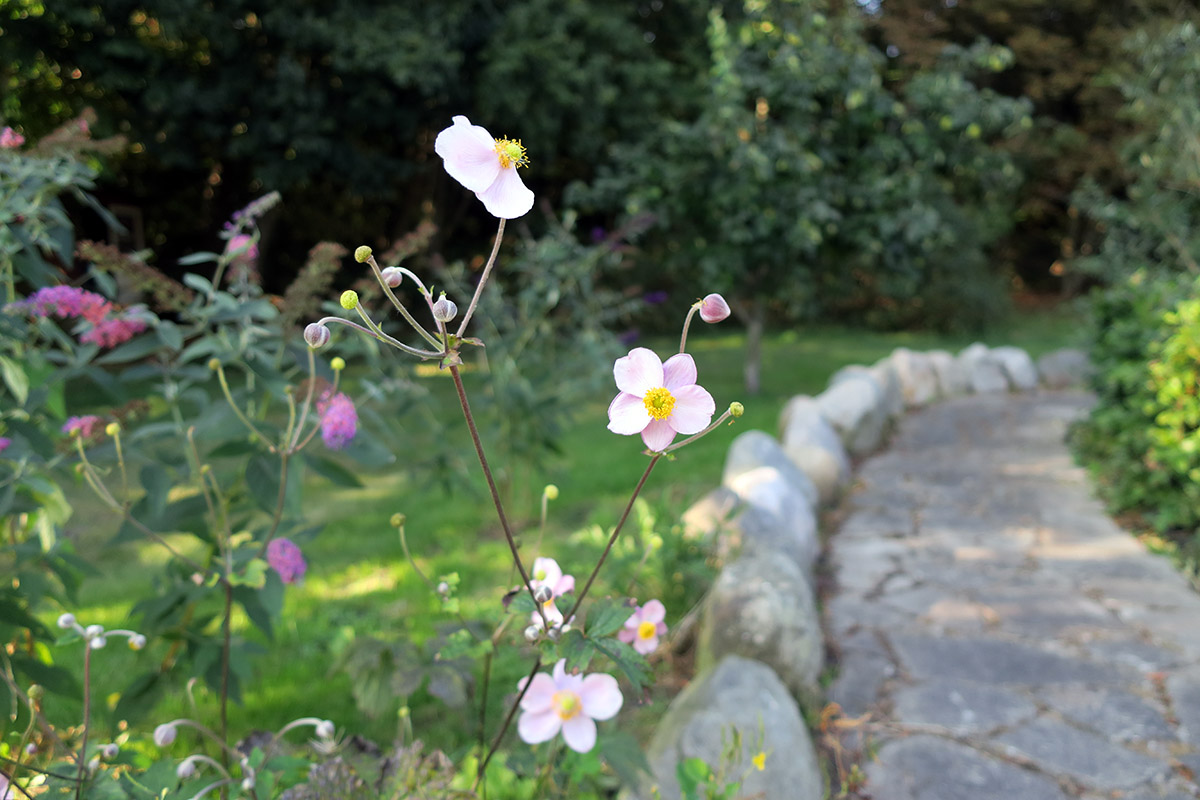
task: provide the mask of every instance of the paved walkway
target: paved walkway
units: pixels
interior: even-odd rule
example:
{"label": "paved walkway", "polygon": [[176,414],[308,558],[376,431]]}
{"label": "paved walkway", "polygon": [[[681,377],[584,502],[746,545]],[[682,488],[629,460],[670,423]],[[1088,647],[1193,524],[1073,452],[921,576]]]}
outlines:
{"label": "paved walkway", "polygon": [[1200,794],[1200,598],[1165,559],[1152,555],[1106,517],[1062,442],[1066,426],[1086,409],[1090,398],[1074,392],[974,397],[946,402],[907,417],[887,451],[865,462],[830,551],[838,586],[826,602],[828,629],[840,651],[839,673],[830,695],[850,715],[872,713],[863,760],[868,782],[862,793],[876,800],[1101,800],[1195,800]]}

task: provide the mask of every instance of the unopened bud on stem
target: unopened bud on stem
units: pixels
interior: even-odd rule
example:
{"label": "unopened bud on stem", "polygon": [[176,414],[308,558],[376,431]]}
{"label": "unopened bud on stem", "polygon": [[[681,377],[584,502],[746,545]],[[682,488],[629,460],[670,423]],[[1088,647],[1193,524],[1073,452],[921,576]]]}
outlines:
{"label": "unopened bud on stem", "polygon": [[433,305],[432,310],[435,320],[444,323],[452,321],[457,315],[457,305],[442,295]]}
{"label": "unopened bud on stem", "polygon": [[372,255],[373,251],[369,246],[362,245],[357,248],[354,253],[355,260],[359,263],[364,263],[368,261]]}
{"label": "unopened bud on stem", "polygon": [[353,310],[358,306],[359,302],[358,294],[353,290],[346,290],[340,297],[340,305],[347,310]]}
{"label": "unopened bud on stem", "polygon": [[553,597],[553,591],[548,587],[543,585],[536,588],[533,595],[536,602],[540,604],[548,603]]}
{"label": "unopened bud on stem", "polygon": [[331,340],[331,333],[327,326],[319,323],[310,323],[304,330],[304,339],[309,346],[315,349],[325,346]]}
{"label": "unopened bud on stem", "polygon": [[723,297],[720,294],[712,293],[703,298],[700,304],[699,312],[702,320],[708,323],[716,323],[722,321],[730,316],[731,311],[729,306]]}
{"label": "unopened bud on stem", "polygon": [[403,272],[397,267],[386,267],[381,272],[381,276],[385,284],[391,288],[397,288],[402,284],[404,276]]}

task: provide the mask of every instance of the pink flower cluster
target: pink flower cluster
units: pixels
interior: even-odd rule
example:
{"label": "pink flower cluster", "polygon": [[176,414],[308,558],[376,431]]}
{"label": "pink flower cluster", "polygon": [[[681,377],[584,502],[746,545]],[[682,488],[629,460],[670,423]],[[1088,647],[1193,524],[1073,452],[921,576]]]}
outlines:
{"label": "pink flower cluster", "polygon": [[19,147],[24,144],[25,140],[24,136],[18,133],[11,128],[7,126],[0,130],[0,148],[7,149],[13,149]]}
{"label": "pink flower cluster", "polygon": [[357,431],[357,413],[352,400],[343,393],[332,394],[327,390],[318,401],[317,408],[321,424],[322,438],[326,446],[332,450],[341,450],[354,439]]}
{"label": "pink flower cluster", "polygon": [[23,309],[35,317],[56,317],[60,319],[83,318],[93,326],[79,337],[81,342],[92,343],[104,348],[111,348],[129,340],[146,329],[146,323],[137,317],[119,314],[113,304],[100,295],[77,287],[61,285],[39,289],[24,301],[13,304],[14,308]]}
{"label": "pink flower cluster", "polygon": [[100,417],[93,415],[87,415],[83,416],[75,416],[69,417],[61,429],[62,433],[69,435],[76,431],[81,438],[86,439],[90,439],[102,425],[102,421]]}
{"label": "pink flower cluster", "polygon": [[266,558],[269,565],[279,574],[282,581],[286,584],[301,582],[306,572],[307,566],[301,550],[295,543],[288,539],[280,537],[272,540],[268,545],[266,551]]}

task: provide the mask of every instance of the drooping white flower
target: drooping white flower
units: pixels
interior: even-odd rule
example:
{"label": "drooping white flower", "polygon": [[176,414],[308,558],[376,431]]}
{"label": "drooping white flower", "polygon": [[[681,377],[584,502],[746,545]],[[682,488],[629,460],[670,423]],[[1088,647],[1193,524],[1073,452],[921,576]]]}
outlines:
{"label": "drooping white flower", "polygon": [[523,184],[516,168],[529,164],[525,149],[520,141],[505,138],[495,139],[483,127],[471,124],[465,116],[454,116],[452,126],[440,132],[435,141],[435,152],[443,158],[447,172],[480,199],[491,214],[501,219],[513,219],[525,215],[532,207],[535,195]]}

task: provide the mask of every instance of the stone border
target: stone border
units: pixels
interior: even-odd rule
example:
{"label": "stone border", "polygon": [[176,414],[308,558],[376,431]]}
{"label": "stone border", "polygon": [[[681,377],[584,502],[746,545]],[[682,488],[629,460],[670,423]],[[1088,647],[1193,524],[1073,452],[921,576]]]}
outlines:
{"label": "stone border", "polygon": [[[821,550],[817,513],[836,504],[852,483],[852,461],[882,448],[902,413],[953,396],[1066,387],[1083,383],[1090,373],[1086,354],[1074,349],[1057,350],[1034,362],[1023,349],[973,344],[955,355],[943,350],[920,352],[901,347],[871,366],[848,365],[834,374],[825,390],[815,397],[796,395],[784,406],[779,420],[780,439],[755,429],[736,436],[727,453],[721,485],[697,502],[683,516],[686,535],[703,540],[725,565],[702,604],[698,624],[696,677],[670,705],[646,751],[662,800],[681,798],[674,771],[682,759],[698,757],[717,767],[730,725],[743,734],[742,766],[735,768],[734,779],[748,768],[742,795],[801,800],[821,800],[825,781],[802,710],[818,711],[825,700],[819,681],[826,655],[814,584],[814,569]],[[763,771],[750,767],[760,730],[768,757]],[[650,781],[625,791],[623,798],[651,798]]]}

